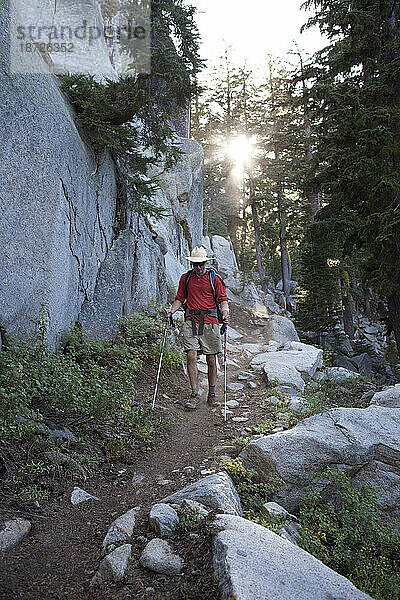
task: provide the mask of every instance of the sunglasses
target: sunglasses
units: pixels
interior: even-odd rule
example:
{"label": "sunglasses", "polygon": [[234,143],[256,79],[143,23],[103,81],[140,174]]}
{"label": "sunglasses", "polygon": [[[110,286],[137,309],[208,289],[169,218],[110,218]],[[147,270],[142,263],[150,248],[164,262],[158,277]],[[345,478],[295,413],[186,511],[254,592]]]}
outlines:
{"label": "sunglasses", "polygon": [[200,262],[192,263],[193,268],[194,267],[199,266],[201,266],[205,265],[207,261],[203,261],[205,262],[202,262],[198,263]]}

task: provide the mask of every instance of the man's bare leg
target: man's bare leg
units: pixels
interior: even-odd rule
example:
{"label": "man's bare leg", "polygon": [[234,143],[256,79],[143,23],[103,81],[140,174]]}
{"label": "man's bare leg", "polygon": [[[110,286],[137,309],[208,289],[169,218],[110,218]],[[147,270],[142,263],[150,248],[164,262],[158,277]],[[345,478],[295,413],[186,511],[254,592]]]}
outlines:
{"label": "man's bare leg", "polygon": [[197,356],[197,350],[188,350],[187,353],[187,364],[189,379],[191,387],[192,393],[198,393],[198,379]]}
{"label": "man's bare leg", "polygon": [[207,400],[208,406],[216,407],[221,404],[216,400],[215,389],[217,374],[217,368],[216,355],[206,355],[206,357],[208,368],[208,376],[209,390]]}
{"label": "man's bare leg", "polygon": [[208,379],[209,387],[215,389],[217,374],[216,354],[208,354],[207,356],[206,354],[206,359],[208,367]]}

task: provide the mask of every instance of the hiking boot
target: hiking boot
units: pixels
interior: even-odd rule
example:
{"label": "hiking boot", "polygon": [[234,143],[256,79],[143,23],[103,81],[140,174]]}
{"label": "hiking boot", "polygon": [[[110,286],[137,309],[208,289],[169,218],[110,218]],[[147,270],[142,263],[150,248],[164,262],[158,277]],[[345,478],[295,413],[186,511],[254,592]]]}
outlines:
{"label": "hiking boot", "polygon": [[216,407],[220,406],[220,401],[219,403],[216,399],[216,395],[211,393],[208,393],[207,400],[207,405],[211,407]]}
{"label": "hiking boot", "polygon": [[200,394],[198,393],[192,393],[188,401],[184,404],[184,408],[190,410],[195,410],[199,404],[200,402]]}

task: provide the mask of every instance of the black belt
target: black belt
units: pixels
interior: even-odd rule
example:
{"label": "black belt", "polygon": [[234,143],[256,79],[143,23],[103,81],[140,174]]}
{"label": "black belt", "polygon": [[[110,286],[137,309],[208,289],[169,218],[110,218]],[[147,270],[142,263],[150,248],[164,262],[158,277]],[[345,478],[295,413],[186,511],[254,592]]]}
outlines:
{"label": "black belt", "polygon": [[[190,315],[190,319],[192,326],[192,330],[193,336],[202,335],[204,330],[204,319],[205,315],[211,316],[213,317],[217,317],[217,309],[199,310],[193,310],[187,309],[186,314]],[[199,329],[197,334],[197,329],[196,324],[195,315],[200,315]]]}

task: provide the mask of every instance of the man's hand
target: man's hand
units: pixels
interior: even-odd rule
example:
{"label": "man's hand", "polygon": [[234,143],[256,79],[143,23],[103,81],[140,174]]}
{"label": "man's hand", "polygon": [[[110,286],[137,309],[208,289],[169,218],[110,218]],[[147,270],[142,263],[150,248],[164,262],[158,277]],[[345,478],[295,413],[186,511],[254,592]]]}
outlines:
{"label": "man's hand", "polygon": [[222,311],[222,315],[223,323],[228,324],[230,320],[229,310],[225,310],[227,309],[223,310]]}
{"label": "man's hand", "polygon": [[167,319],[171,318],[173,313],[172,312],[171,308],[167,308],[164,310],[165,318]]}

